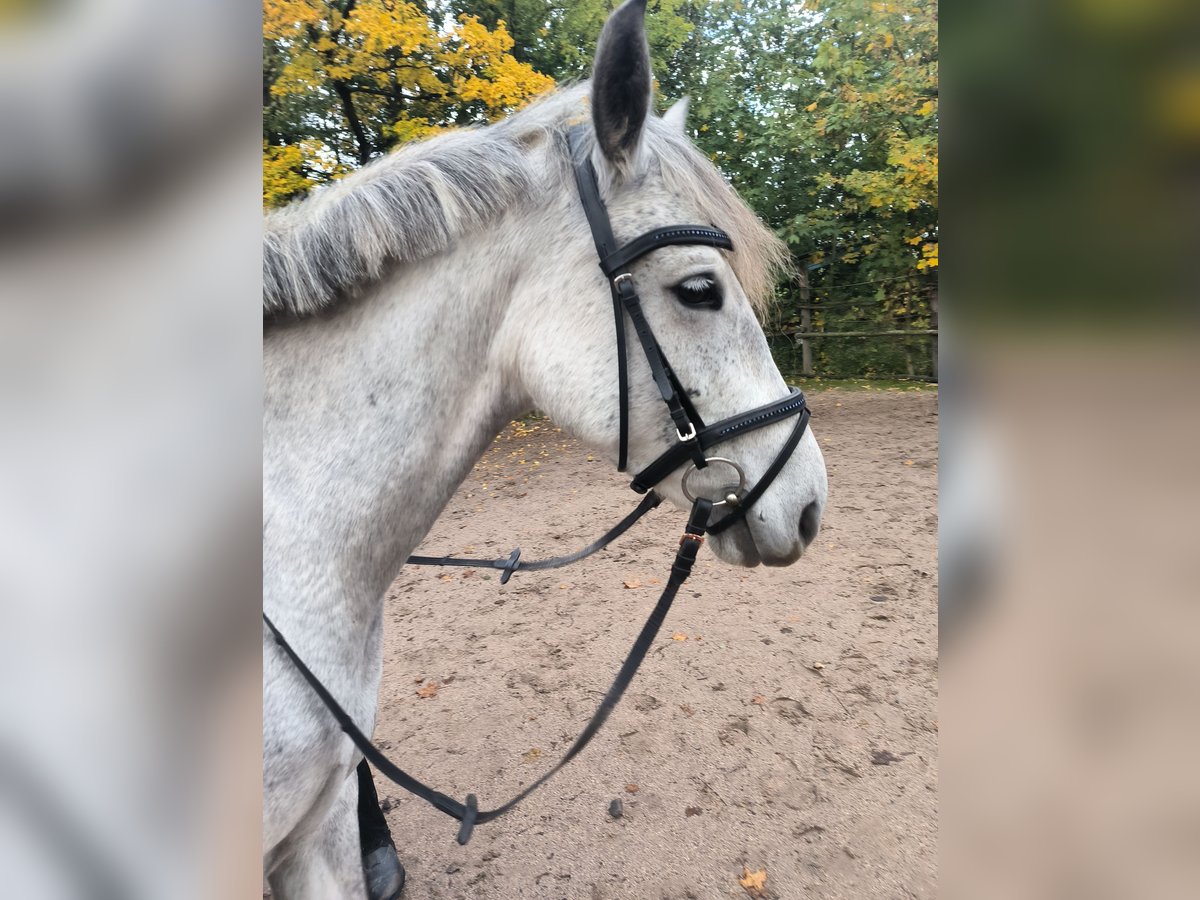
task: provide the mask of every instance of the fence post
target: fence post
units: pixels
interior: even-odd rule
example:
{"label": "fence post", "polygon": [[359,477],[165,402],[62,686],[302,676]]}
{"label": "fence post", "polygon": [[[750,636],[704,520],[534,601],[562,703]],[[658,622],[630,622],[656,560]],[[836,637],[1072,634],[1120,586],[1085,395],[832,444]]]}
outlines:
{"label": "fence post", "polygon": [[931,330],[934,332],[931,337],[931,353],[932,375],[935,383],[939,381],[938,360],[939,343],[938,300],[938,292],[935,285],[930,296],[931,320]]}
{"label": "fence post", "polygon": [[[807,272],[800,272],[801,322],[801,332],[806,335],[812,331],[811,296]],[[813,377],[812,350],[810,338],[801,338],[802,374],[807,377]]]}

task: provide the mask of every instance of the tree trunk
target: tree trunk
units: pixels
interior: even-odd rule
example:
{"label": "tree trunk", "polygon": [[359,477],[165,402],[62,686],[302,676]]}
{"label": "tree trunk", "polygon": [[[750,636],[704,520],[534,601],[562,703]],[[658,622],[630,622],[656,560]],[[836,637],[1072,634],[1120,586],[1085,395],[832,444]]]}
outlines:
{"label": "tree trunk", "polygon": [[340,100],[349,126],[354,136],[358,150],[358,159],[360,164],[365,165],[371,158],[373,154],[371,145],[355,109],[352,93],[344,82],[334,81],[333,86]]}

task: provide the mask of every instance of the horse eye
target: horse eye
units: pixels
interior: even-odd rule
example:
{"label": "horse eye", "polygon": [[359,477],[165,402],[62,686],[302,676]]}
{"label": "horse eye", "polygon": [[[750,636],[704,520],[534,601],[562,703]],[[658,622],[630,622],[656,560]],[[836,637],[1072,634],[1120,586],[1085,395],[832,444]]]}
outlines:
{"label": "horse eye", "polygon": [[723,301],[720,286],[713,277],[707,275],[691,276],[670,289],[683,304],[690,306],[701,306],[719,310]]}

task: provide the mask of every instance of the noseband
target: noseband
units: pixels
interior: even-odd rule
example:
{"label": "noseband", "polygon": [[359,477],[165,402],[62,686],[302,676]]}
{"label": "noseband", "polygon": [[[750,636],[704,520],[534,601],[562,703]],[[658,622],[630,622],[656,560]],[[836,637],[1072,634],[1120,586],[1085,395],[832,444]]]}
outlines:
{"label": "noseband", "polygon": [[[630,266],[654,250],[673,245],[705,245],[733,252],[733,242],[723,230],[708,226],[688,225],[657,228],[620,246],[616,241],[587,148],[583,126],[576,126],[569,132],[569,145],[581,201],[612,296],[616,332],[619,403],[618,471],[626,471],[628,459],[629,385],[625,318],[629,318],[649,365],[653,379],[675,427],[678,442],[634,475],[630,488],[645,496],[638,507],[592,544],[568,556],[522,562],[519,547],[503,560],[411,556],[406,562],[419,565],[489,567],[501,570],[500,584],[505,584],[515,572],[558,568],[582,559],[604,548],[662,501],[653,488],[690,461],[680,486],[693,505],[663,592],[592,719],[558,763],[505,804],[482,812],[473,793],[462,803],[418,781],[384,756],[361,730],[263,612],[264,623],[277,644],[365,758],[383,775],[461,823],[457,841],[466,845],[475,826],[505,814],[552,777],[590,742],[618,703],[651,646],[680,587],[689,575],[706,534],[718,534],[743,519],[783,469],[801,439],[810,416],[803,393],[796,388],[783,398],[707,426],[672,369],[643,312]],[[769,467],[748,491],[743,468],[732,459],[706,455],[715,446],[794,415],[796,424]],[[718,501],[692,496],[688,484],[693,473],[713,463],[731,468],[738,475],[738,485]],[[710,522],[715,507],[724,507],[724,516]]]}

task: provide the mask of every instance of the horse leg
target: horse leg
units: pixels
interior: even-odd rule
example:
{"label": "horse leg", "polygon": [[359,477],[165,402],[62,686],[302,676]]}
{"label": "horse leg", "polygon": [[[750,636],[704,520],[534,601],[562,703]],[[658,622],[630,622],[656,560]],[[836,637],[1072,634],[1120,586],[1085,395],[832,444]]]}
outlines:
{"label": "horse leg", "polygon": [[273,900],[359,900],[366,897],[357,815],[358,784],[356,774],[352,771],[345,779],[326,817],[315,831],[296,841],[269,876]]}

